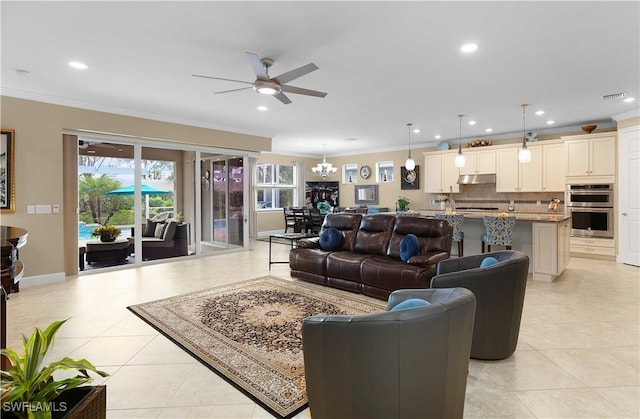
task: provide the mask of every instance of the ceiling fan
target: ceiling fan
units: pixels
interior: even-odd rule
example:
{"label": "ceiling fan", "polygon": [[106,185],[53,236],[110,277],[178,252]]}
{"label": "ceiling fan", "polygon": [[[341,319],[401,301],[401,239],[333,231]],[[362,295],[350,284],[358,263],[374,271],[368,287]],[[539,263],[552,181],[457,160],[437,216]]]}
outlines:
{"label": "ceiling fan", "polygon": [[228,93],[253,88],[253,90],[259,93],[273,96],[284,104],[288,104],[292,102],[284,93],[291,93],[319,97],[325,97],[328,93],[291,86],[285,84],[318,69],[316,65],[312,63],[308,64],[274,77],[270,77],[268,73],[269,68],[273,65],[274,61],[268,58],[259,58],[255,53],[246,52],[252,68],[257,78],[254,82],[250,82],[239,80],[211,76],[194,74],[192,76],[197,77],[228,81],[247,84],[251,86],[236,89],[214,92],[217,94]]}

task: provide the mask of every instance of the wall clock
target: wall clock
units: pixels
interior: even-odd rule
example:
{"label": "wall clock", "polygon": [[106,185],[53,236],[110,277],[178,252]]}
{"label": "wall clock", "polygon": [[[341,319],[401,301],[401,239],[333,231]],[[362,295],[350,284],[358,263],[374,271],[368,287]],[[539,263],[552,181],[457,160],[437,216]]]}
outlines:
{"label": "wall clock", "polygon": [[360,176],[364,179],[368,179],[371,175],[371,169],[369,166],[365,165],[360,167]]}

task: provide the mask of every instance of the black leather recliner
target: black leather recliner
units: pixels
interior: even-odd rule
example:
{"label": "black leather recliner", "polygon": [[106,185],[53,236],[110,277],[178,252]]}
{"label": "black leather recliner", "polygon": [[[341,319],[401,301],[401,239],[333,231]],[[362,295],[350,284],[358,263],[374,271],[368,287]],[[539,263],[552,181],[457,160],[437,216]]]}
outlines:
{"label": "black leather recliner", "polygon": [[475,297],[469,290],[462,288],[448,289],[407,289],[394,291],[388,299],[388,310],[411,297],[430,301],[430,305],[402,310],[358,315],[320,315],[304,318],[302,329],[305,373],[310,411],[313,419],[368,418],[462,418],[463,414],[475,308]]}
{"label": "black leather recliner", "polygon": [[[492,360],[504,359],[512,355],[516,348],[518,339],[528,273],[529,259],[523,252],[507,250],[445,260],[438,262],[436,275],[431,279],[431,288],[440,288],[463,287],[472,291],[476,296],[477,304],[471,357],[475,359]],[[485,257],[495,257],[498,263],[483,268],[479,267]]]}

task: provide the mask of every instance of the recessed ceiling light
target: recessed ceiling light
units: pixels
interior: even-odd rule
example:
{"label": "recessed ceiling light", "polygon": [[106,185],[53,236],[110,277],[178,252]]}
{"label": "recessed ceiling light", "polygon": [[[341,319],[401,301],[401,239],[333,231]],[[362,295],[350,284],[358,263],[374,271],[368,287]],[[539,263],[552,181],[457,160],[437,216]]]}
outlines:
{"label": "recessed ceiling light", "polygon": [[81,62],[76,61],[72,61],[68,63],[69,66],[76,69],[80,69],[83,70],[88,68],[89,67],[85,64]]}
{"label": "recessed ceiling light", "polygon": [[469,43],[465,44],[460,48],[461,52],[466,53],[470,53],[474,52],[478,49],[478,45],[474,43]]}
{"label": "recessed ceiling light", "polygon": [[539,116],[546,114],[545,113],[545,111],[543,110],[539,110],[534,113]]}
{"label": "recessed ceiling light", "polygon": [[555,121],[553,120],[549,120],[545,122],[547,123],[545,124],[551,125],[555,123]]}
{"label": "recessed ceiling light", "polygon": [[631,102],[635,101],[635,98],[632,97],[628,97],[624,99],[623,102],[627,103],[631,103]]}
{"label": "recessed ceiling light", "polygon": [[260,111],[266,111],[269,109],[265,106],[259,106],[256,108]]}
{"label": "recessed ceiling light", "polygon": [[420,129],[417,128],[412,131],[415,133],[420,133]]}
{"label": "recessed ceiling light", "polygon": [[468,124],[471,125],[475,125],[476,123],[476,121],[475,120],[472,120],[468,121]]}
{"label": "recessed ceiling light", "polygon": [[435,139],[440,139],[441,137],[441,135],[437,134],[439,135],[435,135]]}
{"label": "recessed ceiling light", "polygon": [[489,133],[493,131],[493,129],[492,128],[488,128],[484,130],[486,131],[485,132]]}

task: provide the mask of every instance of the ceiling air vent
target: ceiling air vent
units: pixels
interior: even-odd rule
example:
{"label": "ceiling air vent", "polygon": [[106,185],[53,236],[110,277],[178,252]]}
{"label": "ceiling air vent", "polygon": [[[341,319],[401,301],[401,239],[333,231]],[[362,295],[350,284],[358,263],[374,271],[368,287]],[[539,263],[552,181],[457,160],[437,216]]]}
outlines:
{"label": "ceiling air vent", "polygon": [[606,95],[603,95],[603,100],[607,100],[622,99],[626,97],[626,93],[622,92],[618,93]]}

